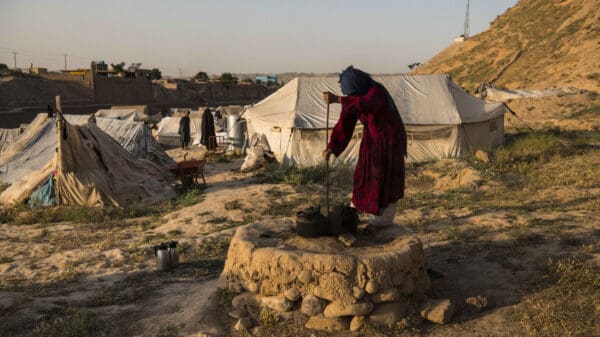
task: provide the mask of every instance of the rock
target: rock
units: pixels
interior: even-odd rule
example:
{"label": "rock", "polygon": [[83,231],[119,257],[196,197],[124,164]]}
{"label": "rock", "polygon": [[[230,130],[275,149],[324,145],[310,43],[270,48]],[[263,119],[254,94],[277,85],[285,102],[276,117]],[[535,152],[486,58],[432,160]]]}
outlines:
{"label": "rock", "polygon": [[390,289],[385,289],[380,291],[377,293],[372,295],[370,300],[374,303],[392,302],[397,301],[401,298],[400,297],[398,290],[395,288],[388,288]]}
{"label": "rock", "polygon": [[305,325],[305,328],[310,329],[325,331],[348,330],[349,324],[347,320],[340,318],[327,318],[319,316],[314,316],[309,318]]}
{"label": "rock", "polygon": [[248,312],[244,309],[235,309],[228,313],[229,316],[233,318],[238,319],[244,318],[248,316]]}
{"label": "rock", "polygon": [[364,325],[366,321],[366,320],[365,316],[356,316],[354,317],[353,317],[350,323],[349,330],[352,331],[357,331],[361,329]]}
{"label": "rock", "polygon": [[311,271],[304,269],[297,275],[297,280],[301,283],[306,285],[310,283],[312,280],[312,275]]}
{"label": "rock", "polygon": [[375,280],[369,280],[366,285],[365,288],[366,292],[369,294],[374,294],[378,292],[380,288],[380,284]]}
{"label": "rock", "polygon": [[264,335],[264,333],[265,329],[261,326],[257,326],[252,329],[251,334],[255,336],[260,336]]}
{"label": "rock", "polygon": [[261,299],[261,303],[268,308],[276,311],[281,312],[289,311],[293,307],[293,303],[289,301],[285,298],[281,296],[267,296],[269,297],[264,297]]}
{"label": "rock", "polygon": [[485,151],[481,150],[477,150],[475,153],[475,157],[479,160],[484,163],[488,163],[491,161],[490,158],[489,154]]}
{"label": "rock", "polygon": [[373,311],[369,317],[370,321],[387,327],[391,327],[395,324],[400,321],[406,316],[408,308],[408,304],[405,302],[393,302],[387,303],[378,304]]}
{"label": "rock", "polygon": [[340,241],[347,247],[353,247],[357,240],[355,236],[349,233],[344,233],[339,236],[338,239]]}
{"label": "rock", "polygon": [[432,322],[440,324],[444,324],[449,323],[455,311],[455,307],[452,302],[448,299],[432,299],[424,303],[420,308],[420,313],[422,317]]}
{"label": "rock", "polygon": [[414,279],[410,276],[409,276],[405,278],[403,284],[402,282],[401,291],[402,293],[407,295],[412,294],[415,290],[415,288],[414,283],[415,285]]}
{"label": "rock", "polygon": [[254,295],[250,293],[246,292],[235,296],[232,300],[232,307],[237,309],[246,310],[248,306],[255,306],[258,304],[255,295]]}
{"label": "rock", "polygon": [[234,326],[234,330],[239,331],[246,331],[252,327],[252,324],[250,319],[248,318],[240,318],[236,323]]}
{"label": "rock", "polygon": [[321,275],[318,280],[318,285],[313,290],[313,294],[318,297],[330,301],[340,301],[344,303],[355,303],[356,301],[352,294],[353,280],[339,272],[329,272]]}
{"label": "rock", "polygon": [[468,297],[465,301],[471,311],[477,312],[481,312],[482,311],[486,308],[488,304],[488,299],[484,296],[477,296],[473,297]]}
{"label": "rock", "polygon": [[325,305],[325,301],[324,301],[313,295],[309,295],[302,298],[301,309],[302,313],[308,316],[315,316],[320,314],[323,312]]}
{"label": "rock", "polygon": [[295,287],[285,290],[284,293],[284,297],[288,300],[292,302],[294,302],[300,299],[301,295],[300,291]]}
{"label": "rock", "polygon": [[326,318],[342,317],[347,316],[363,316],[369,314],[373,309],[373,303],[369,301],[364,301],[359,303],[351,304],[344,304],[340,302],[333,302],[327,305],[323,313]]}
{"label": "rock", "polygon": [[355,286],[354,286],[352,290],[353,292],[353,297],[358,300],[362,299],[365,295],[365,290],[359,287]]}

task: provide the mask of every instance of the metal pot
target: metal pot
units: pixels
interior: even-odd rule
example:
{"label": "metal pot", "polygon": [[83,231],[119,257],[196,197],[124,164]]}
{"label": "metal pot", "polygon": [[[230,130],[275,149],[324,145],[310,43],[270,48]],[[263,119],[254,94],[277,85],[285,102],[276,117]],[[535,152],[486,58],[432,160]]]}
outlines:
{"label": "metal pot", "polygon": [[342,204],[337,204],[339,205],[335,205],[330,215],[329,221],[331,225],[329,234],[334,235],[338,235],[346,233],[356,233],[359,219],[358,216],[358,209]]}
{"label": "metal pot", "polygon": [[319,236],[326,235],[329,231],[329,225],[328,221],[326,217],[320,213],[320,207],[317,206],[313,207],[307,208],[301,211],[296,214],[296,230],[297,234],[303,237],[313,238]]}
{"label": "metal pot", "polygon": [[179,259],[178,254],[176,250],[176,247],[178,243],[177,241],[170,241],[168,245],[169,258],[170,266],[171,268],[175,268],[179,266]]}
{"label": "metal pot", "polygon": [[162,271],[166,271],[170,270],[170,257],[167,246],[164,242],[159,245],[154,247],[157,261],[157,270]]}

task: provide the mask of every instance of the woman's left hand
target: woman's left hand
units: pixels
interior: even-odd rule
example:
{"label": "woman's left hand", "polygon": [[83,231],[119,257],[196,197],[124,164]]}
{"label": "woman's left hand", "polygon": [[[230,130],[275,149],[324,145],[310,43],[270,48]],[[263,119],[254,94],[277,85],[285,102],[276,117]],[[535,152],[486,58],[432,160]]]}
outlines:
{"label": "woman's left hand", "polygon": [[322,155],[324,160],[328,161],[332,153],[332,150],[328,148],[324,151],[323,151]]}
{"label": "woman's left hand", "polygon": [[339,103],[340,103],[340,97],[328,91],[327,92],[323,92],[323,98],[326,103],[326,104]]}

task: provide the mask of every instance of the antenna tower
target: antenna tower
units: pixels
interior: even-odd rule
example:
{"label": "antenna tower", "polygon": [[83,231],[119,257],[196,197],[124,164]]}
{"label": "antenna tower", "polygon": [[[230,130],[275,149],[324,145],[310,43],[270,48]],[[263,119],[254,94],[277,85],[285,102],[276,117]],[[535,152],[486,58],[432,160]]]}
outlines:
{"label": "antenna tower", "polygon": [[464,32],[463,36],[466,41],[470,36],[469,27],[469,14],[470,0],[467,0],[466,14],[465,17],[464,28]]}

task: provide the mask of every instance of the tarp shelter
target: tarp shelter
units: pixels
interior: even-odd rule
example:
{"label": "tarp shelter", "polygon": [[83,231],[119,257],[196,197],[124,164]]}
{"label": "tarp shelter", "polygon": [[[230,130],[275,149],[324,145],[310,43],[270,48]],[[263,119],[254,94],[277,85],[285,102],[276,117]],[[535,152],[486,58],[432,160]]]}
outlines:
{"label": "tarp shelter", "polygon": [[[182,117],[164,117],[158,124],[158,129],[156,133],[156,139],[159,144],[167,146],[176,147],[180,146],[179,124]],[[190,118],[190,123],[191,143],[195,145],[199,144],[201,136],[201,118]]]}
{"label": "tarp shelter", "polygon": [[74,125],[66,121],[57,121],[56,117],[50,118],[45,114],[39,114],[23,135],[4,152],[0,156],[0,181],[11,185],[0,194],[0,204],[13,204],[25,201],[41,186],[46,183],[49,176],[55,171],[55,191],[57,203],[61,205],[108,205],[125,206],[129,204],[153,202],[167,199],[174,196],[174,192],[168,181],[170,177],[167,170],[150,161],[136,158],[94,123],[89,122],[84,125]]}
{"label": "tarp shelter", "polygon": [[0,128],[0,151],[10,144],[14,142],[20,136],[24,129],[20,128]]}
{"label": "tarp shelter", "polygon": [[130,109],[102,109],[98,110],[95,114],[96,117],[99,117],[115,119],[129,121],[134,121],[138,122],[143,121],[149,116],[147,114],[141,113],[136,109],[128,108]]}
{"label": "tarp shelter", "polygon": [[[389,75],[373,77],[386,87],[396,104],[407,129],[408,147],[408,162],[423,162],[448,157],[458,157],[470,148],[482,148],[502,145],[504,138],[504,119],[505,107],[500,103],[490,103],[472,96],[450,80],[449,75]],[[247,121],[249,135],[256,133],[265,135],[277,159],[282,162],[302,166],[310,166],[322,162],[321,154],[325,147],[326,105],[322,98],[322,92],[329,91],[341,95],[337,77],[322,77],[304,78],[294,79],[274,93],[253,106],[247,108],[243,114]],[[348,147],[334,163],[354,164],[356,162],[363,129],[362,125],[358,124],[355,130],[353,138]],[[338,104],[331,104],[329,127],[333,128],[339,117],[342,107]]]}

